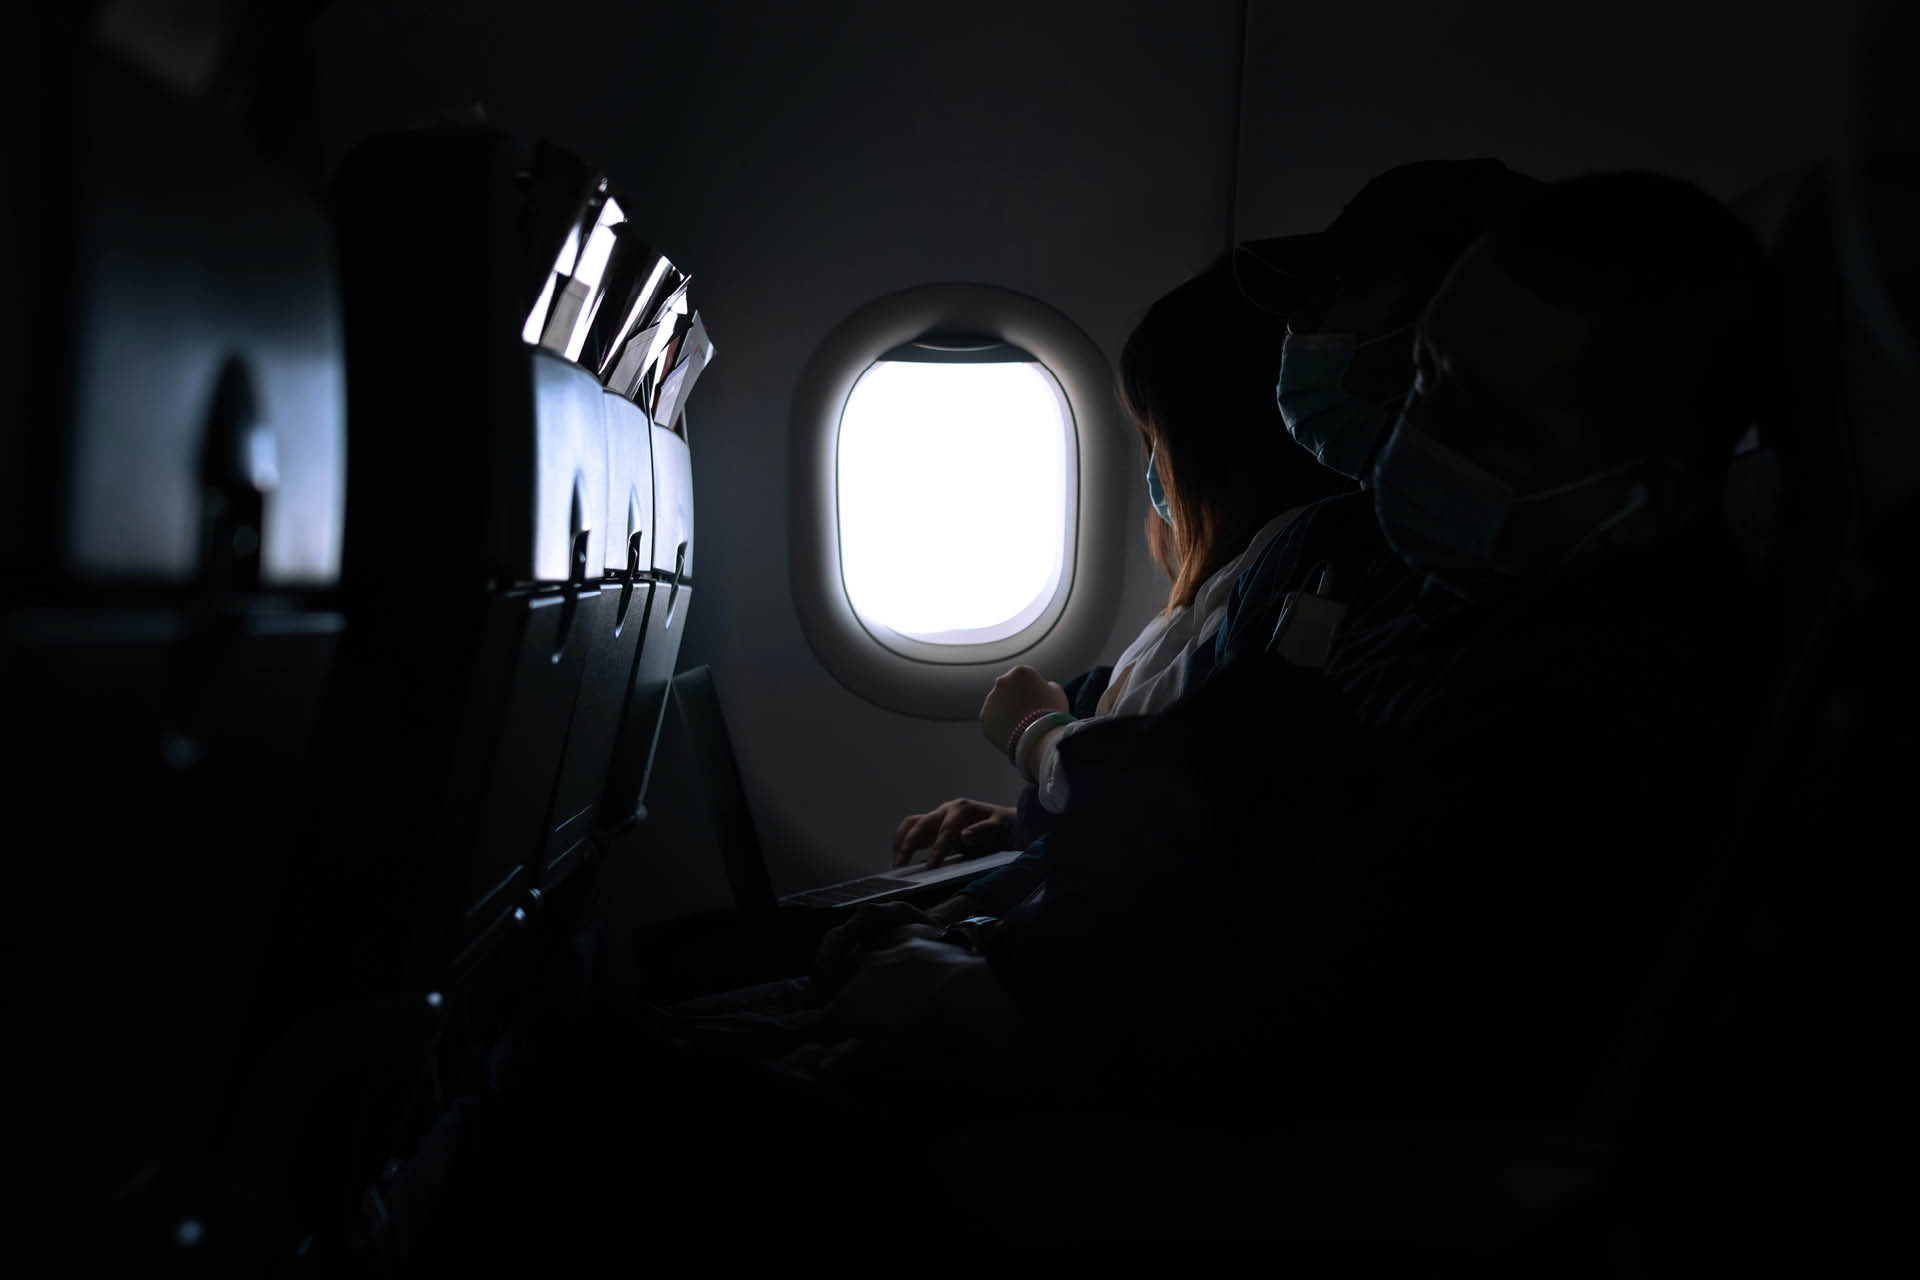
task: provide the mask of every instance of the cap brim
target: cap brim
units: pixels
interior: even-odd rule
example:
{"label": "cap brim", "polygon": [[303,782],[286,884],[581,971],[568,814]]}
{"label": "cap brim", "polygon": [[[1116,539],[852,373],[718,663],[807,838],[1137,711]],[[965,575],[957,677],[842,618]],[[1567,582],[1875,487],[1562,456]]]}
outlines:
{"label": "cap brim", "polygon": [[1370,242],[1368,238],[1335,232],[1321,232],[1240,243],[1233,257],[1236,279],[1244,294],[1257,305],[1271,311],[1286,313],[1312,294],[1322,282],[1342,274],[1358,258],[1362,257]]}

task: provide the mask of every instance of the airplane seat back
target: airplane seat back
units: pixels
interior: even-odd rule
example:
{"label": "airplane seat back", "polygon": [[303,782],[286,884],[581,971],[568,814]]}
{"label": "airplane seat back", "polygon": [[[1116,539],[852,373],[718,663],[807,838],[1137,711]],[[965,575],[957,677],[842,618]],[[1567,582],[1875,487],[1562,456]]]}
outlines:
{"label": "airplane seat back", "polygon": [[[1783,574],[1782,612],[1806,614],[1813,635],[1789,673],[1796,695],[1779,719],[1774,771],[1756,784],[1750,861],[1731,894],[1724,989],[1699,1021],[1712,1029],[1712,1050],[1681,1097],[1693,1129],[1713,1135],[1713,1159],[1672,1162],[1674,1217],[1694,1224],[1706,1252],[1751,1221],[1804,1223],[1794,1244],[1826,1266],[1845,1241],[1872,1238],[1858,1231],[1858,1208],[1886,1184],[1877,1162],[1860,1160],[1860,1136],[1882,1127],[1908,1085],[1896,1073],[1903,1041],[1886,1013],[1900,1004],[1905,898],[1885,890],[1898,873],[1886,854],[1912,822],[1906,741],[1920,705],[1909,581],[1920,528],[1920,234],[1920,100],[1909,68],[1920,15],[1911,5],[1884,2],[1861,27],[1834,162],[1810,183],[1782,263],[1788,274],[1788,380],[1819,433],[1798,440],[1788,472],[1806,491],[1788,496],[1786,528],[1800,543]],[[1726,1187],[1718,1212],[1702,1212],[1695,1187]],[[1777,1267],[1788,1251],[1770,1234],[1767,1263]]]}
{"label": "airplane seat back", "polygon": [[645,797],[652,777],[662,727],[693,596],[692,563],[694,533],[691,453],[683,413],[671,428],[655,422],[647,423],[653,467],[655,537],[651,554],[652,606],[646,621],[646,636],[620,719],[612,763],[600,809],[602,827],[610,833],[645,817]]}
{"label": "airplane seat back", "polygon": [[451,130],[370,140],[344,162],[332,191],[345,325],[348,412],[361,446],[351,457],[340,601],[351,624],[337,658],[301,807],[300,844],[274,926],[269,971],[274,996],[254,1011],[277,1052],[248,1102],[255,1161],[286,1181],[288,1199],[318,1217],[332,1215],[342,1188],[366,1186],[416,1125],[420,1084],[437,1064],[487,1037],[540,935],[537,881],[548,810],[595,617],[610,604],[599,591],[606,509],[606,443],[599,382],[578,366],[522,343],[518,333],[541,270],[526,269],[524,242],[563,234],[512,202],[522,157],[486,131]]}
{"label": "airplane seat back", "polygon": [[602,590],[608,521],[608,449],[602,386],[590,371],[519,336],[540,279],[593,181],[581,168],[556,196],[565,217],[530,208],[528,153],[506,136],[477,128],[373,137],[347,158],[336,180],[335,201],[347,322],[350,412],[368,446],[355,455],[343,587],[349,613],[366,625],[342,651],[340,681],[314,791],[313,873],[352,899],[371,890],[388,907],[365,951],[332,977],[365,995],[395,983],[424,991],[444,986],[539,914],[553,794],[594,635],[611,627],[617,598]]}
{"label": "airplane seat back", "polygon": [[[323,690],[345,624],[337,601],[346,483],[345,387],[332,234],[312,200],[263,162],[240,135],[117,59],[75,42],[72,80],[52,80],[38,120],[8,135],[9,172],[33,177],[12,190],[11,253],[33,258],[41,292],[14,300],[23,315],[21,369],[33,371],[33,412],[8,426],[35,465],[7,475],[9,519],[23,535],[5,544],[4,650],[14,679],[10,694],[9,841],[23,892],[16,955],[25,968],[7,1000],[16,1096],[67,1126],[44,1145],[28,1126],[14,1152],[29,1169],[21,1220],[39,1222],[54,1255],[121,1247],[127,1196],[149,1207],[227,1142],[231,1097],[259,1054],[245,1013],[259,997],[271,906],[283,890],[294,810]],[[41,147],[41,167],[11,163]]]}
{"label": "airplane seat back", "polygon": [[[1857,731],[1857,717],[1846,713],[1847,690],[1866,667],[1848,635],[1860,613],[1861,517],[1867,493],[1860,464],[1862,436],[1882,417],[1885,390],[1862,372],[1862,323],[1843,293],[1830,167],[1809,171],[1793,191],[1774,251],[1781,292],[1784,361],[1767,429],[1779,456],[1778,526],[1769,555],[1767,633],[1753,637],[1771,675],[1722,846],[1669,946],[1650,994],[1594,1109],[1628,1138],[1621,1168],[1657,1230],[1675,1247],[1713,1249],[1747,1231],[1755,1213],[1805,1216],[1797,1173],[1816,1166],[1809,1137],[1824,1124],[1827,1104],[1806,1090],[1833,1051],[1833,1036],[1812,1029],[1804,992],[1842,990],[1852,975],[1834,970],[1831,981],[1815,979],[1848,944],[1833,929],[1850,908],[1833,909],[1858,883],[1850,858],[1867,844],[1838,836],[1848,828],[1824,752]],[[1811,864],[1803,855],[1811,848],[1833,855]]]}
{"label": "airplane seat back", "polygon": [[1610,1134],[1624,1124],[1656,1031],[1670,1031],[1671,1010],[1656,1016],[1653,1007],[1674,1000],[1683,981],[1704,982],[1697,970],[1706,942],[1708,902],[1725,891],[1730,861],[1747,857],[1764,778],[1775,775],[1780,766],[1779,726],[1805,696],[1795,673],[1826,625],[1823,597],[1847,500],[1840,464],[1845,423],[1838,399],[1839,308],[1827,251],[1826,176],[1822,167],[1805,167],[1780,176],[1733,203],[1768,251],[1776,277],[1781,350],[1795,352],[1762,400],[1760,420],[1739,449],[1729,470],[1724,510],[1748,568],[1773,605],[1762,614],[1763,632],[1750,638],[1763,672],[1756,694],[1767,729],[1746,750],[1733,826],[1723,834],[1723,850],[1690,926],[1683,926],[1640,1022],[1591,1106],[1593,1131]]}
{"label": "airplane seat back", "polygon": [[[498,1047],[553,983],[587,981],[569,962],[591,891],[592,832],[647,633],[670,616],[682,624],[684,592],[660,591],[654,564],[656,481],[649,416],[606,378],[669,283],[684,298],[685,276],[629,235],[605,179],[559,149],[477,127],[373,136],[348,155],[333,184],[346,324],[349,408],[356,434],[341,593],[352,627],[341,652],[307,797],[298,883],[275,939],[286,1006],[307,1016],[282,1042],[290,1059],[306,1044],[361,1036],[368,1051],[339,1117],[374,1117],[349,1143],[307,1148],[296,1162],[308,1197],[367,1181],[378,1166],[398,1161],[435,1121],[417,1103],[424,1070],[456,1093],[477,1087]],[[265,1100],[263,1110],[290,1113],[304,1104]]]}
{"label": "airplane seat back", "polygon": [[1808,388],[1809,419],[1827,426],[1794,460],[1812,491],[1789,502],[1790,525],[1805,546],[1782,581],[1806,584],[1781,604],[1811,615],[1815,637],[1793,672],[1800,693],[1780,735],[1778,766],[1756,808],[1754,859],[1735,898],[1730,991],[1712,1019],[1720,1052],[1688,1098],[1726,1135],[1719,1167],[1683,1166],[1676,1181],[1711,1177],[1729,1184],[1733,1205],[1721,1219],[1681,1209],[1710,1240],[1726,1220],[1793,1218],[1812,1225],[1807,1243],[1826,1262],[1840,1240],[1856,1238],[1855,1211],[1884,1174],[1858,1156],[1859,1136],[1883,1125],[1907,1083],[1896,1074],[1898,1034],[1886,1013],[1902,998],[1904,897],[1885,888],[1896,875],[1887,843],[1912,824],[1906,740],[1920,705],[1909,582],[1920,531],[1920,242],[1915,215],[1920,209],[1920,100],[1908,66],[1920,19],[1912,5],[1886,3],[1864,24],[1836,157],[1807,194],[1791,259],[1789,381]]}
{"label": "airplane seat back", "polygon": [[655,521],[650,425],[643,410],[619,392],[600,392],[609,466],[606,552],[601,589],[608,600],[601,623],[592,630],[586,668],[567,742],[563,770],[556,789],[542,878],[551,882],[563,878],[586,856],[602,818],[600,805],[615,757],[618,734],[647,630],[655,589],[650,563]]}
{"label": "airplane seat back", "polygon": [[[606,590],[613,600],[608,625],[599,626],[570,731],[565,763],[553,806],[548,875],[562,878],[589,848],[607,848],[613,834],[638,821],[663,705],[665,681],[673,673],[690,598],[692,535],[691,459],[686,443],[684,401],[713,352],[702,321],[689,304],[687,275],[639,239],[617,192],[608,193],[592,230],[584,233],[572,280],[553,288],[555,303],[542,319],[538,305],[524,335],[551,347],[573,350],[602,377],[609,466]],[[598,284],[566,336],[567,299],[579,294],[579,278],[598,269]],[[596,269],[595,240],[609,248]],[[571,249],[564,246],[555,270],[564,266]]]}

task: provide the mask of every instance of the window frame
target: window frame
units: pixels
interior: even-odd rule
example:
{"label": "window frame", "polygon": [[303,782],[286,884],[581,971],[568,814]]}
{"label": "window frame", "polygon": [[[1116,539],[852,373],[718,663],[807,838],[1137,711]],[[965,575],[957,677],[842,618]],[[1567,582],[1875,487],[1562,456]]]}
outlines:
{"label": "window frame", "polygon": [[[791,587],[803,630],[815,654],[842,685],[875,704],[919,718],[973,720],[994,677],[1020,662],[1062,681],[1095,662],[1117,615],[1125,564],[1126,484],[1137,443],[1114,398],[1111,365],[1095,343],[1058,310],[1025,295],[980,284],[936,284],[903,290],[862,306],[828,333],[802,372],[793,405],[789,556]],[[855,612],[841,573],[838,476],[839,426],[852,388],[871,366],[910,343],[942,343],[941,335],[967,335],[954,345],[1004,344],[1036,362],[1051,376],[1065,403],[1071,439],[1066,471],[1074,486],[1068,505],[1070,526],[1054,597],[1035,619],[1013,635],[977,645],[937,644],[896,633]],[[1096,547],[1110,547],[1112,554],[1089,554]]]}
{"label": "window frame", "polygon": [[1057,400],[1066,434],[1063,478],[1068,488],[1058,564],[1046,599],[1030,619],[1010,633],[982,640],[961,642],[939,641],[903,633],[861,610],[846,587],[843,538],[835,537],[840,586],[862,627],[880,644],[911,660],[936,664],[979,663],[1011,658],[1033,647],[1057,622],[1072,594],[1080,484],[1078,473],[1078,427],[1073,408],[1058,377],[1038,356],[1015,345],[982,335],[927,335],[883,352],[856,375],[841,406],[835,429],[835,521],[841,520],[839,477],[841,430],[854,390],[881,363],[960,364],[1032,364],[1037,368]]}

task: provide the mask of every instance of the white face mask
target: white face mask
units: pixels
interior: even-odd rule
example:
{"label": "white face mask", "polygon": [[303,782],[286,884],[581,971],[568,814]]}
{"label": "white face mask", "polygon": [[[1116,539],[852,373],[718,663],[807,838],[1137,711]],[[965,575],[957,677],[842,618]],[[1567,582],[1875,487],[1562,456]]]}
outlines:
{"label": "white face mask", "polygon": [[1389,544],[1409,564],[1464,595],[1476,595],[1486,588],[1549,580],[1600,537],[1642,509],[1651,501],[1646,484],[1634,484],[1624,505],[1584,533],[1572,548],[1547,568],[1520,572],[1497,566],[1492,553],[1516,508],[1551,499],[1632,471],[1650,460],[1643,456],[1566,483],[1520,495],[1506,482],[1420,430],[1407,427],[1403,419],[1395,428],[1376,461],[1373,479],[1376,513]]}

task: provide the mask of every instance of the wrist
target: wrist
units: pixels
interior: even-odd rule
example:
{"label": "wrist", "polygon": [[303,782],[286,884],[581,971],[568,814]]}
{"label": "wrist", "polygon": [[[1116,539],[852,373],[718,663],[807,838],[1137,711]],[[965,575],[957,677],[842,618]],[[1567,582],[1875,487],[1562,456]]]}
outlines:
{"label": "wrist", "polygon": [[949,923],[938,937],[938,941],[961,948],[970,954],[978,955],[985,937],[999,922],[997,917],[986,915],[975,915]]}
{"label": "wrist", "polygon": [[1053,712],[1034,721],[1023,733],[1013,753],[1013,763],[1023,778],[1030,782],[1036,781],[1041,757],[1048,743],[1068,726],[1077,722],[1075,717],[1063,712]]}
{"label": "wrist", "polygon": [[1019,746],[1025,734],[1033,724],[1052,713],[1053,709],[1045,706],[1039,706],[1029,710],[1014,723],[1003,745],[1003,752],[1009,760],[1017,765],[1017,755]]}

